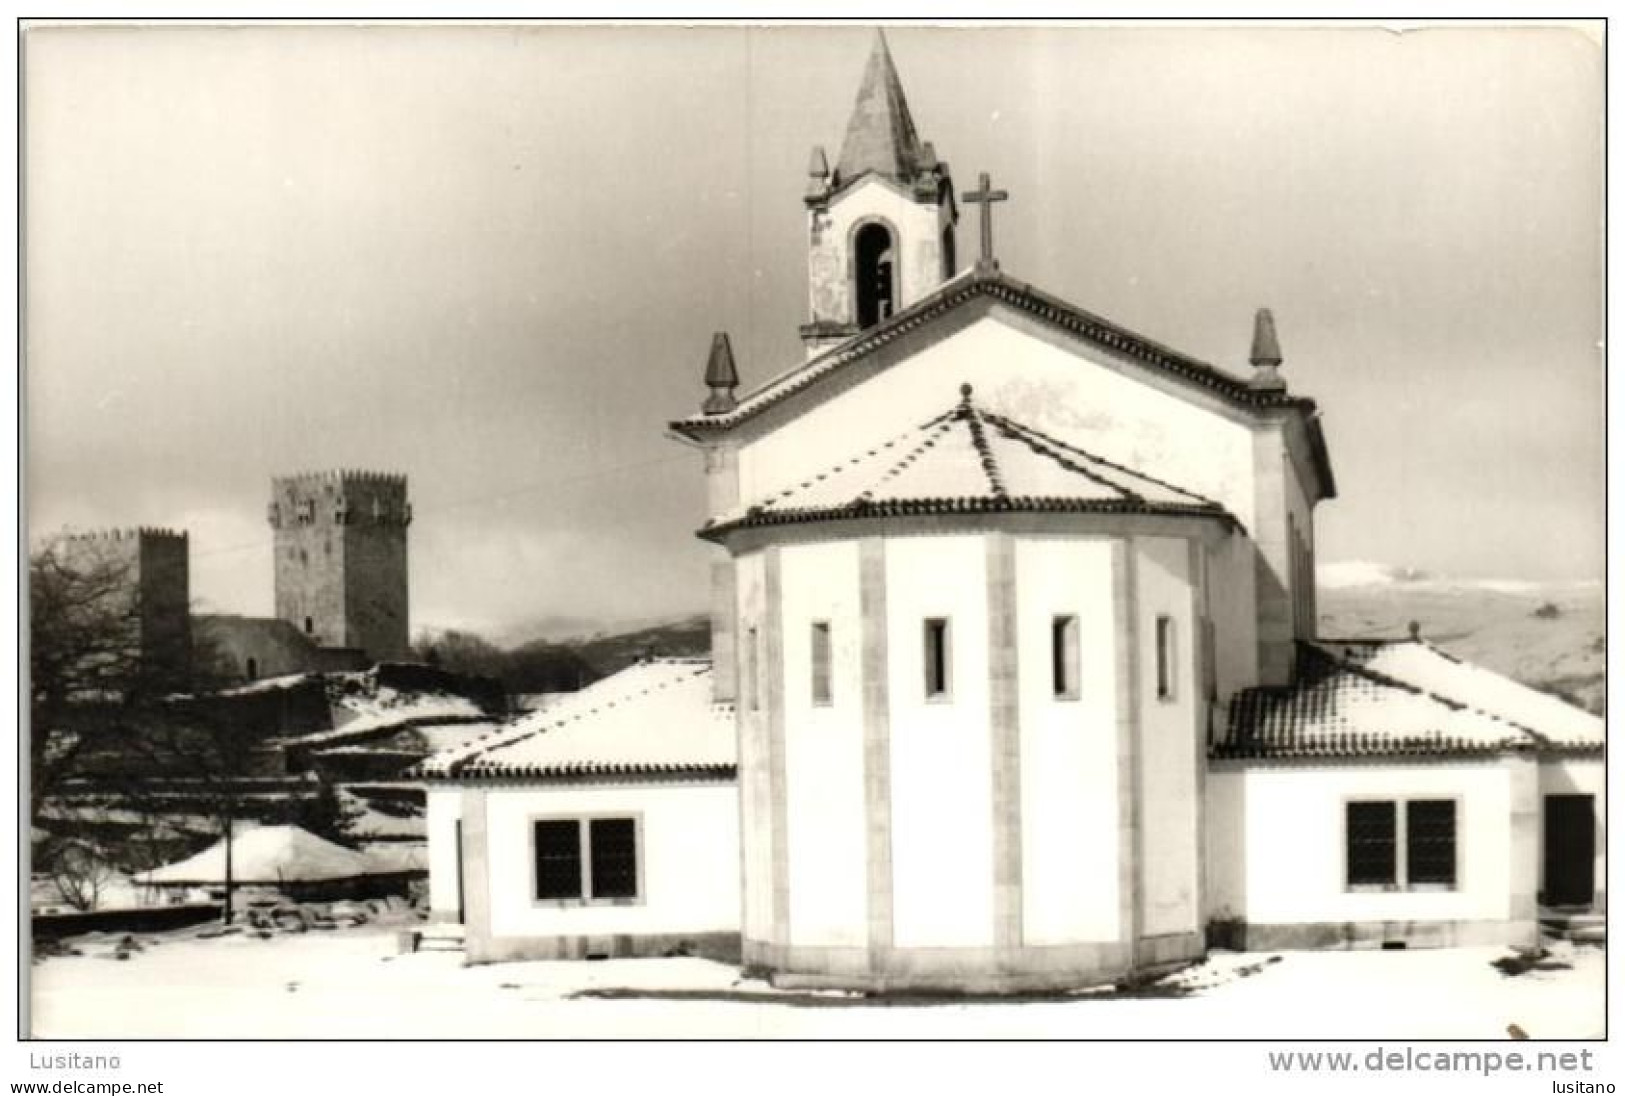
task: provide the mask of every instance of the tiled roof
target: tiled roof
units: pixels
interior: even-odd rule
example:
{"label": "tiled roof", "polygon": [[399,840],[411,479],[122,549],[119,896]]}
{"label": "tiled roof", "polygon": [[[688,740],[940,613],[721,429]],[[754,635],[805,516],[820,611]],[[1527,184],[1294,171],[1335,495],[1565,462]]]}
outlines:
{"label": "tiled roof", "polygon": [[686,774],[732,776],[737,765],[732,707],[712,702],[711,663],[701,659],[655,659],[636,664],[486,735],[428,758],[408,774],[414,778],[432,780]]}
{"label": "tiled roof", "polygon": [[1494,671],[1458,659],[1422,639],[1399,641],[1350,640],[1341,642],[1325,641],[1328,647],[1372,670],[1404,681],[1432,693],[1472,707],[1539,733],[1543,738],[1557,746],[1588,747],[1602,745],[1605,735],[1605,721],[1595,714]]}
{"label": "tiled roof", "polygon": [[943,414],[798,484],[714,518],[701,535],[714,538],[733,528],[825,520],[920,514],[999,512],[1078,512],[1171,514],[1233,518],[1215,501],[1106,459],[975,405],[969,386],[962,386],[960,402]]}
{"label": "tiled roof", "polygon": [[[1299,681],[1290,688],[1255,688],[1242,691],[1231,700],[1226,737],[1211,748],[1212,755],[1221,758],[1330,758],[1364,756],[1428,756],[1485,755],[1524,750],[1589,752],[1602,749],[1600,720],[1595,735],[1576,733],[1574,727],[1551,718],[1528,722],[1502,714],[1484,688],[1437,691],[1437,682],[1422,675],[1422,682],[1401,677],[1441,656],[1437,651],[1421,659],[1402,649],[1419,645],[1411,643],[1367,644],[1360,651],[1340,644],[1299,644]],[[1480,684],[1500,676],[1479,668],[1470,668]],[[1372,652],[1371,646],[1395,649]],[[1384,663],[1397,673],[1378,668]]]}
{"label": "tiled roof", "polygon": [[[999,272],[977,269],[953,279],[909,307],[760,387],[727,413],[691,416],[670,423],[673,430],[693,438],[730,429],[966,302],[984,297],[1003,302],[1044,322],[1125,357],[1132,358],[1211,392],[1239,408],[1295,407],[1313,411],[1314,401],[1278,390],[1253,388],[1244,380],[1146,338]],[[1322,470],[1331,488],[1329,467]]]}

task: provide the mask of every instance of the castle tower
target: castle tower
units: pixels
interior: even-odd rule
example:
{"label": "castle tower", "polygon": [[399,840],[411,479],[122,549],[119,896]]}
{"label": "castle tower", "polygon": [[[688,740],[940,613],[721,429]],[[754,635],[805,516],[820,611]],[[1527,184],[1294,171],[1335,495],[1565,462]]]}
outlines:
{"label": "castle tower", "polygon": [[930,293],[958,270],[955,234],[958,217],[948,164],[938,161],[932,145],[919,139],[884,34],[878,31],[834,170],[821,147],[813,148],[808,189],[810,321],[800,329],[810,357],[883,320]]}
{"label": "castle tower", "polygon": [[69,567],[103,585],[110,609],[129,620],[131,646],[138,650],[145,669],[175,688],[185,687],[191,661],[191,638],[188,534],[184,531],[144,527],[74,534],[63,543],[63,557]]}
{"label": "castle tower", "polygon": [[404,475],[345,470],[303,474],[273,480],[268,519],[274,530],[275,613],[321,646],[360,649],[375,661],[405,658],[409,652],[407,532],[412,516]]}

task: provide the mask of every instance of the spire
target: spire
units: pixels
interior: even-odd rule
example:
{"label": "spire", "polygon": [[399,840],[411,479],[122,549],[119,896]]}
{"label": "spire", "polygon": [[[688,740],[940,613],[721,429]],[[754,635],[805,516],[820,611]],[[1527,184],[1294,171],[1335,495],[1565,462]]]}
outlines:
{"label": "spire", "polygon": [[1253,388],[1269,390],[1285,390],[1286,384],[1277,371],[1283,360],[1271,310],[1267,308],[1259,308],[1256,313],[1250,362],[1257,369],[1249,383]]}
{"label": "spire", "polygon": [[847,129],[836,169],[837,186],[869,172],[880,174],[899,182],[910,182],[921,171],[928,167],[883,31],[877,29],[873,47]]}
{"label": "spire", "polygon": [[738,403],[733,391],[738,385],[738,377],[727,332],[718,332],[714,334],[705,376],[705,384],[711,390],[701,409],[706,414],[724,414],[733,410]]}

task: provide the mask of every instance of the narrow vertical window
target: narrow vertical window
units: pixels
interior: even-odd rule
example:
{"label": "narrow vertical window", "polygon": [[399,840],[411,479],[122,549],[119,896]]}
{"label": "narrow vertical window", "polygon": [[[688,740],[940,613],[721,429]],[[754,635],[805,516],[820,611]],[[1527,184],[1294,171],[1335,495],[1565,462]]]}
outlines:
{"label": "narrow vertical window", "polygon": [[1398,880],[1397,847],[1397,804],[1392,801],[1352,802],[1346,805],[1346,877],[1348,886],[1394,886]]}
{"label": "narrow vertical window", "polygon": [[307,634],[313,634],[313,619],[309,616],[304,617],[304,629]]}
{"label": "narrow vertical window", "polygon": [[591,896],[596,899],[619,898],[635,898],[638,893],[636,822],[631,817],[589,820],[589,833]]}
{"label": "narrow vertical window", "polygon": [[1407,884],[1454,887],[1456,880],[1456,803],[1452,800],[1413,800],[1405,804]]}
{"label": "narrow vertical window", "polygon": [[742,676],[742,686],[745,694],[748,709],[754,711],[759,709],[759,689],[757,663],[758,659],[757,645],[758,641],[758,633],[755,627],[747,629],[744,647],[744,664]]}
{"label": "narrow vertical window", "polygon": [[1052,618],[1051,641],[1052,686],[1055,699],[1076,699],[1079,694],[1079,680],[1078,618],[1073,615],[1057,615]]}
{"label": "narrow vertical window", "polygon": [[546,819],[534,823],[535,895],[537,899],[565,899],[585,897],[583,881],[583,865],[580,822],[575,819]]}
{"label": "narrow vertical window", "polygon": [[1174,698],[1175,690],[1176,659],[1174,625],[1173,618],[1164,614],[1156,618],[1156,652],[1157,696],[1159,700],[1170,700]]}
{"label": "narrow vertical window", "polygon": [[924,623],[924,651],[925,693],[928,698],[939,698],[948,696],[950,686],[950,652],[949,621],[944,618],[929,618]]}
{"label": "narrow vertical window", "polygon": [[817,705],[828,705],[832,703],[831,660],[831,627],[829,621],[814,621],[811,627],[811,682],[812,704]]}

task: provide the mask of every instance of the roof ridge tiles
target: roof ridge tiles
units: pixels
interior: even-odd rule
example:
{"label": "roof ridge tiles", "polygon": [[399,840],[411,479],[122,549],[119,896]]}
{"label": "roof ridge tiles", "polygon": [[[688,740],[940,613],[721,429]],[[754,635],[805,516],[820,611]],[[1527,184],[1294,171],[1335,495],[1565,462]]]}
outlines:
{"label": "roof ridge tiles", "polygon": [[669,423],[677,431],[711,432],[729,429],[812,384],[825,375],[906,333],[930,318],[978,295],[990,296],[1111,349],[1160,368],[1217,393],[1235,405],[1248,408],[1289,407],[1314,408],[1314,400],[1283,391],[1259,389],[1217,367],[1158,342],[1000,272],[979,272],[973,269],[968,276],[951,280],[886,320],[769,379],[739,401],[738,405],[726,414],[689,416]]}

